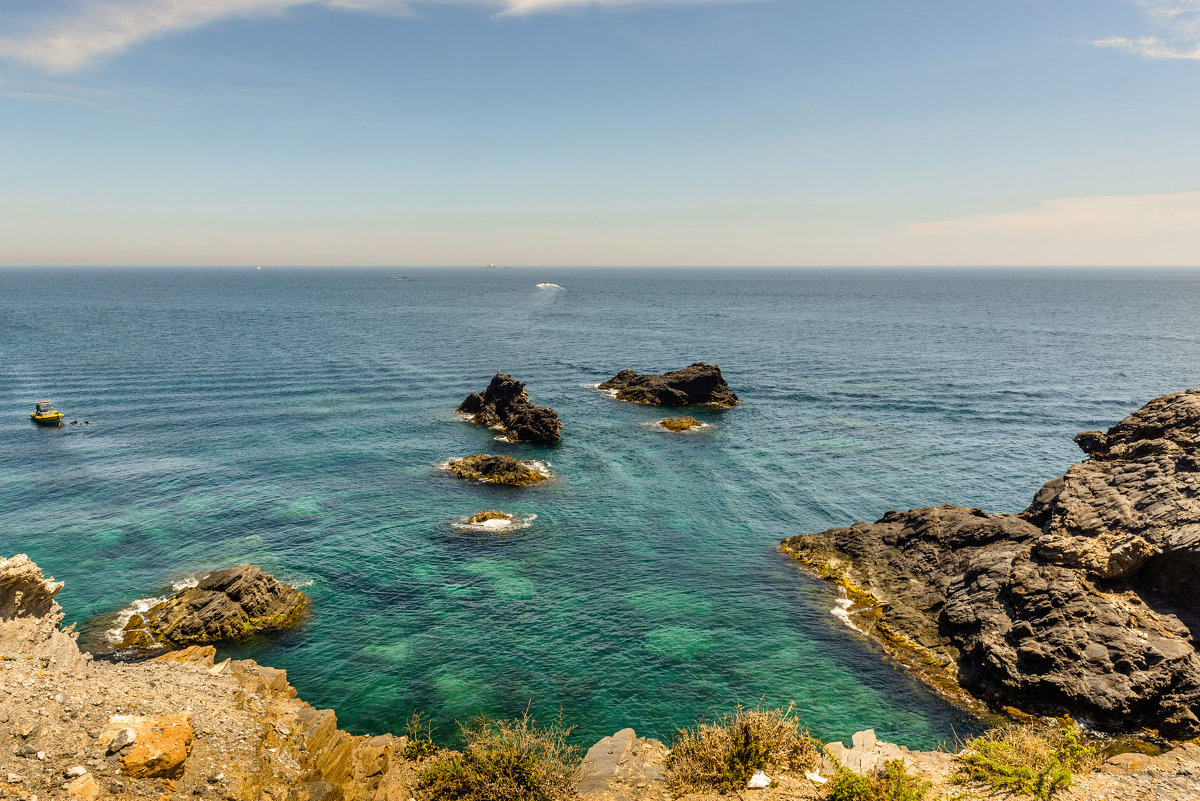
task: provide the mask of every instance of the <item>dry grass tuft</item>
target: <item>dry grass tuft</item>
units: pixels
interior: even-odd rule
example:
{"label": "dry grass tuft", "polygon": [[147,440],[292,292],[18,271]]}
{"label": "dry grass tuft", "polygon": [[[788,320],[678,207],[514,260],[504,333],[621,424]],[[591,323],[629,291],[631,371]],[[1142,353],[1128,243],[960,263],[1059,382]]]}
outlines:
{"label": "dry grass tuft", "polygon": [[700,722],[695,728],[678,730],[666,763],[668,784],[676,793],[715,790],[724,793],[742,790],[757,769],[770,773],[791,772],[810,769],[817,763],[817,746],[809,736],[790,706],[786,709],[745,708],[739,705],[732,713],[727,713],[710,722]]}
{"label": "dry grass tuft", "polygon": [[566,801],[577,796],[574,783],[581,760],[580,750],[566,742],[571,730],[558,721],[545,728],[539,728],[527,712],[520,720],[494,721],[480,717],[468,726],[461,727],[464,744],[462,752],[442,751],[418,776],[418,787],[423,798],[469,801]]}

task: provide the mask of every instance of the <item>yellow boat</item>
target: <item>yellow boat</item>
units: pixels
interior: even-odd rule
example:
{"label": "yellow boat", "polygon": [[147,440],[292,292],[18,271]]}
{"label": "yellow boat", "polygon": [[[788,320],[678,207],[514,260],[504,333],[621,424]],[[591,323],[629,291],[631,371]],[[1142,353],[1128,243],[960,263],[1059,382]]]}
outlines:
{"label": "yellow boat", "polygon": [[54,426],[63,426],[62,420],[66,415],[52,408],[49,400],[35,402],[35,411],[29,414],[33,420],[37,425]]}

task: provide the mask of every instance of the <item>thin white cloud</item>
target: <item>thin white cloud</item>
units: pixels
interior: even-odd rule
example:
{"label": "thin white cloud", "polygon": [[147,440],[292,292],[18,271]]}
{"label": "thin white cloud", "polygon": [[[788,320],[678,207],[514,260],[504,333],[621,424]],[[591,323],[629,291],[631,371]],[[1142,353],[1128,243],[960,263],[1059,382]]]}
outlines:
{"label": "thin white cloud", "polygon": [[50,72],[70,72],[85,68],[105,58],[119,54],[141,42],[200,27],[225,19],[276,15],[301,6],[321,6],[349,11],[392,15],[406,13],[416,4],[455,3],[498,8],[501,14],[521,15],[584,6],[603,7],[690,4],[708,2],[740,2],[744,0],[71,0],[64,11],[27,13],[23,18],[0,20],[0,57],[19,61]]}
{"label": "thin white cloud", "polygon": [[1097,40],[1092,43],[1100,47],[1113,48],[1151,59],[1200,60],[1200,0],[1127,0],[1138,6],[1161,33],[1157,35],[1134,37],[1113,37]]}
{"label": "thin white cloud", "polygon": [[1200,231],[1200,191],[1167,194],[1120,195],[1064,198],[1049,200],[1027,210],[991,215],[975,215],[958,219],[911,224],[900,233],[901,238],[912,239],[1000,237],[1010,238],[1096,240],[1124,239],[1181,233],[1193,235]]}

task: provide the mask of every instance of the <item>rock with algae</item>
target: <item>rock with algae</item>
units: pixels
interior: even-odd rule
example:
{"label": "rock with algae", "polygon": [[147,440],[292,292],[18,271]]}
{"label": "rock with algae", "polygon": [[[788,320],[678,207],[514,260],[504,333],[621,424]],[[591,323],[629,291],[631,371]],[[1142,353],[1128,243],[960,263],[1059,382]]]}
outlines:
{"label": "rock with algae", "polygon": [[478,454],[450,461],[445,466],[458,477],[463,479],[514,486],[523,486],[535,484],[549,479],[551,475],[533,460],[520,460],[504,455]]}
{"label": "rock with algae", "polygon": [[705,424],[693,417],[689,416],[667,418],[658,422],[660,426],[670,431],[678,433],[686,432],[691,429],[704,426]]}
{"label": "rock with algae", "polygon": [[139,615],[132,615],[125,628],[124,647],[143,647],[159,643],[186,645],[244,639],[254,634],[286,628],[299,623],[308,607],[308,598],[297,589],[280,581],[253,565],[243,564],[213,571],[200,577],[197,586],[184,588],[171,597]]}
{"label": "rock with algae", "polygon": [[1200,603],[1193,589],[1200,570],[1200,389],[1159,397],[1105,432],[1086,431],[1075,438],[1089,458],[1045,485],[1021,515],[997,514],[951,506],[888,513],[876,522],[786,539],[780,547],[828,578],[871,598],[878,618],[859,623],[937,688],[955,684],[995,706],[1008,706],[1034,713],[1070,714],[1116,731],[1147,727],[1178,738],[1200,736],[1200,658],[1195,647],[1200,627]]}

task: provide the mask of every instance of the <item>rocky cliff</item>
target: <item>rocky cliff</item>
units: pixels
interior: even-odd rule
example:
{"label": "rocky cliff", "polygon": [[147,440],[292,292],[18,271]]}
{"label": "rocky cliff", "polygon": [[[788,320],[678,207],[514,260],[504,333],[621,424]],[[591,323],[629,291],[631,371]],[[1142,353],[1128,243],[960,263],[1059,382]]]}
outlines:
{"label": "rocky cliff", "polygon": [[1075,438],[1089,458],[1041,488],[1030,507],[1016,516],[951,506],[886,513],[879,521],[786,539],[780,548],[847,589],[855,624],[878,637],[887,649],[934,686],[952,696],[962,689],[987,703],[1037,713],[1068,713],[1115,731],[1146,727],[1174,737],[1200,736],[1200,662],[1194,642],[1200,605],[1193,586],[1200,575],[1200,389],[1159,397],[1105,432],[1087,431]]}

